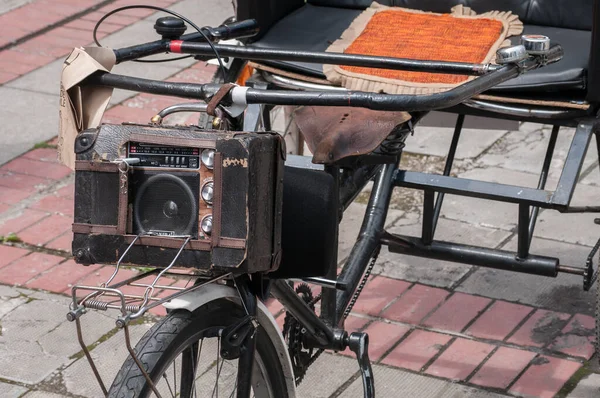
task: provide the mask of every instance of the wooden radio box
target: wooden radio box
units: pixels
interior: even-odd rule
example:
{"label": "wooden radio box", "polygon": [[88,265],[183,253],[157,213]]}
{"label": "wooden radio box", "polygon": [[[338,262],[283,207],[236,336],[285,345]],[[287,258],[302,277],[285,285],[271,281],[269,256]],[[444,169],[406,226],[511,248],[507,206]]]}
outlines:
{"label": "wooden radio box", "polygon": [[121,125],[106,125],[82,132],[76,140],[74,235],[72,249],[76,262],[83,264],[116,263],[130,244],[137,238],[122,261],[127,264],[144,266],[165,267],[170,264],[186,239],[191,238],[174,265],[181,267],[226,270],[248,273],[276,270],[280,262],[282,185],[285,152],[282,139],[278,134],[212,131],[189,127],[162,127],[125,124]]}

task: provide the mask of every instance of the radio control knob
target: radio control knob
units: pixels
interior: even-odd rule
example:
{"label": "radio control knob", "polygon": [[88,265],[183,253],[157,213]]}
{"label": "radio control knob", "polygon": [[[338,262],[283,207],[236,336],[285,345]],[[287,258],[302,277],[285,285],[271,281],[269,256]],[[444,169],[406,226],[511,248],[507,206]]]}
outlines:
{"label": "radio control knob", "polygon": [[212,215],[208,215],[204,217],[201,222],[201,228],[203,232],[207,235],[210,235],[212,231]]}
{"label": "radio control knob", "polygon": [[201,159],[203,164],[209,169],[213,169],[214,167],[214,160],[215,150],[213,149],[206,149],[202,152]]}
{"label": "radio control knob", "polygon": [[214,183],[211,181],[203,185],[201,192],[202,199],[209,204],[212,204],[213,200],[214,188]]}

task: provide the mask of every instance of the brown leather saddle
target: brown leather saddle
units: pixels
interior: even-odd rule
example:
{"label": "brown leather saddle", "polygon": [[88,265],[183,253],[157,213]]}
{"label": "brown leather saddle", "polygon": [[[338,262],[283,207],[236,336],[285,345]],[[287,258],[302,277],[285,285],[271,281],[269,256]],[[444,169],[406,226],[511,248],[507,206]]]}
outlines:
{"label": "brown leather saddle", "polygon": [[341,107],[322,107],[304,106],[295,111],[294,117],[300,131],[313,155],[313,163],[324,164],[332,164],[346,157],[362,155],[369,153],[376,149],[392,131],[395,127],[411,119],[410,113],[402,112],[377,111],[359,108]]}

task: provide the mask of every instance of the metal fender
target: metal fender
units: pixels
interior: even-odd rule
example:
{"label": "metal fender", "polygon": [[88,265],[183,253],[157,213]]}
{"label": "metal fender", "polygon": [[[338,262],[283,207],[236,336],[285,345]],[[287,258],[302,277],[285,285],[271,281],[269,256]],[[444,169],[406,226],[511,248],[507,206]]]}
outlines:
{"label": "metal fender", "polygon": [[[278,326],[273,316],[262,302],[258,300],[258,309],[257,314],[259,322],[271,340],[279,356],[286,382],[288,393],[288,397],[295,398],[296,394],[295,380],[290,359],[284,339]],[[190,292],[163,304],[168,310],[183,309],[192,312],[198,308],[212,301],[223,298],[229,299],[235,301],[239,301],[239,294],[234,288],[223,285],[215,284],[208,284],[200,289]]]}

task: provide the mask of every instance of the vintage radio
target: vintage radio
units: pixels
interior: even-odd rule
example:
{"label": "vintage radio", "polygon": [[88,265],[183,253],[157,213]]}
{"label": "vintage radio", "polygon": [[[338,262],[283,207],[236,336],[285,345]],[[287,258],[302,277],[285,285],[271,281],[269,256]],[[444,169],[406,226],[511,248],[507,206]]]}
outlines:
{"label": "vintage radio", "polygon": [[82,132],[76,140],[75,202],[73,252],[76,261],[83,264],[102,263],[116,263],[131,244],[123,263],[146,266],[167,267],[182,247],[176,266],[200,268],[212,268],[245,272],[271,271],[277,269],[281,255],[281,214],[284,156],[283,141],[278,134],[207,131],[192,127],[159,127],[124,124],[120,125],[106,125]]}

